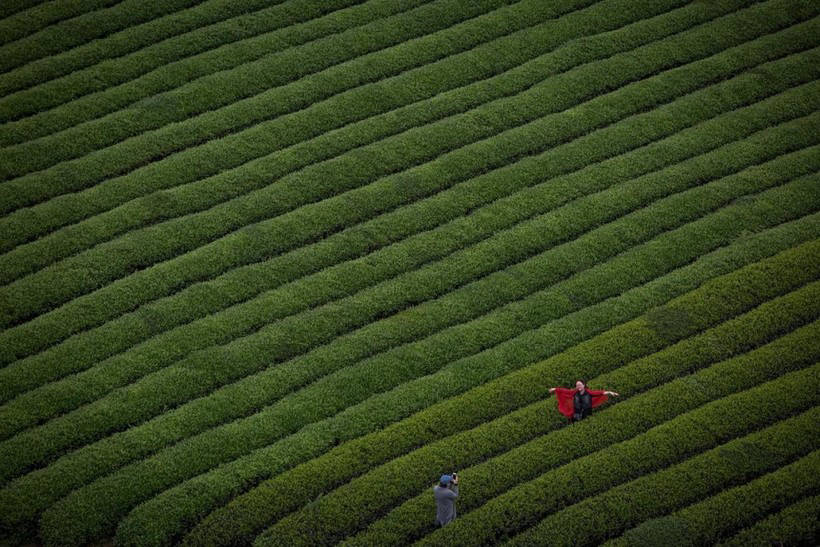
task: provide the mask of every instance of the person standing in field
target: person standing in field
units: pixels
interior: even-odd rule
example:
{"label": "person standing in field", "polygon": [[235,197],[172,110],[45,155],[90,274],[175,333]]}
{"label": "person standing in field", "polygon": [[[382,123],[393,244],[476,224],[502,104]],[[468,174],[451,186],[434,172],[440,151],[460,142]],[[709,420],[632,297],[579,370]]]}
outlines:
{"label": "person standing in field", "polygon": [[451,475],[447,474],[441,476],[439,484],[434,486],[433,489],[437,509],[436,514],[436,524],[440,526],[444,526],[456,518],[456,510],[455,501],[458,496],[458,477],[455,472]]}
{"label": "person standing in field", "polygon": [[620,396],[614,391],[594,390],[587,389],[586,381],[581,380],[577,380],[575,389],[559,387],[553,387],[549,389],[549,393],[555,393],[558,404],[558,408],[560,412],[569,418],[570,422],[582,420],[590,415],[592,409],[604,403],[608,398],[608,396]]}

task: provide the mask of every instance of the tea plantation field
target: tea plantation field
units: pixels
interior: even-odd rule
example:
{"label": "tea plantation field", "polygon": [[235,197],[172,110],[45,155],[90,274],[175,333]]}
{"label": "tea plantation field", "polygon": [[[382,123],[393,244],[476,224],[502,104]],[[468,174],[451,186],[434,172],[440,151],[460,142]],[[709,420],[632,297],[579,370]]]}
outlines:
{"label": "tea plantation field", "polygon": [[[0,544],[47,545],[601,545],[817,545],[820,491],[820,1],[800,0],[4,0],[0,5]],[[618,393],[585,420],[569,425],[547,389],[579,380]],[[432,487],[441,473],[459,471],[458,519],[438,529]]]}

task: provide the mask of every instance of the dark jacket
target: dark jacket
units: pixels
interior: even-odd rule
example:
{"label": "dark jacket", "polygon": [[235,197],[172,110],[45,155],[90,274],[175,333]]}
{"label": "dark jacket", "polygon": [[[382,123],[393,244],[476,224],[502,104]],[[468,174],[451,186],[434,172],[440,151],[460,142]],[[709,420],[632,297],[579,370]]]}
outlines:
{"label": "dark jacket", "polygon": [[458,496],[458,485],[452,484],[449,488],[438,485],[434,486],[433,490],[437,508],[436,517],[436,522],[441,525],[445,525],[456,518],[456,510],[455,501]]}

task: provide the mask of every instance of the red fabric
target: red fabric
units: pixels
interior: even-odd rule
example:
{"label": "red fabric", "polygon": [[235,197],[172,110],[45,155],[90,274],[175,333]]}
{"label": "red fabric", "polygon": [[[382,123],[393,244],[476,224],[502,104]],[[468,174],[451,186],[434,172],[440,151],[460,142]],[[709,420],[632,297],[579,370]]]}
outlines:
{"label": "red fabric", "polygon": [[[574,396],[578,389],[572,389],[559,387],[554,390],[558,404],[558,410],[568,418],[572,418],[574,413]],[[604,403],[609,398],[605,394],[604,390],[594,390],[589,389],[585,390],[591,395],[591,401],[592,409]]]}

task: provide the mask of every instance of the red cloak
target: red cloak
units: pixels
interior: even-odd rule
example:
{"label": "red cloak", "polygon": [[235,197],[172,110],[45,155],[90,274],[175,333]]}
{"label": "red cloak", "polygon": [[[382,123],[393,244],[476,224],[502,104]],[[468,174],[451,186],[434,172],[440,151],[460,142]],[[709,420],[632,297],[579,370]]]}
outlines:
{"label": "red cloak", "polygon": [[[558,403],[558,410],[568,418],[572,418],[574,413],[574,395],[579,390],[575,389],[557,387],[554,392]],[[591,406],[594,408],[604,403],[608,398],[604,390],[597,390],[585,389],[591,396]]]}

